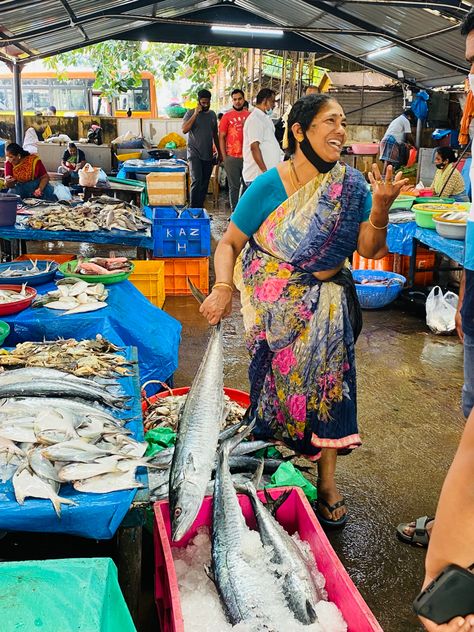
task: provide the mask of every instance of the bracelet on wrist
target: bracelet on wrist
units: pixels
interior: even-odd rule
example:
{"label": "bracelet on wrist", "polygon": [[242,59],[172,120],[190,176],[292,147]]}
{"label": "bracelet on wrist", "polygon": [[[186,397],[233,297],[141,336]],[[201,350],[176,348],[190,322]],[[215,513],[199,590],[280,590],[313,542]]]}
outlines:
{"label": "bracelet on wrist", "polygon": [[384,230],[388,228],[389,224],[389,222],[387,222],[387,224],[381,227],[380,226],[376,226],[373,222],[370,215],[369,216],[368,220],[371,227],[372,227],[377,230]]}
{"label": "bracelet on wrist", "polygon": [[234,289],[232,285],[225,282],[216,282],[213,286],[212,290],[213,289],[221,287],[224,287],[228,289],[229,289],[232,293]]}

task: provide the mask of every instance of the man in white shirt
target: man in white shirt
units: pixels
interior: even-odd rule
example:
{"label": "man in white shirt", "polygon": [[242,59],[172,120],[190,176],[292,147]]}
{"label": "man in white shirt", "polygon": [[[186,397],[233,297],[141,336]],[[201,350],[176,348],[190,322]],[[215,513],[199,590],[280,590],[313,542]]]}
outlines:
{"label": "man in white shirt", "polygon": [[281,161],[281,150],[275,135],[274,125],[270,117],[275,103],[275,91],[268,88],[262,88],[257,95],[255,108],[245,122],[243,140],[243,168],[242,177],[247,187],[260,174],[276,166]]}
{"label": "man in white shirt", "polygon": [[380,145],[380,160],[384,162],[384,173],[388,165],[391,164],[395,170],[407,163],[404,159],[404,149],[406,144],[415,145],[411,130],[411,124],[416,122],[416,118],[411,110],[407,110],[391,122],[385,133]]}

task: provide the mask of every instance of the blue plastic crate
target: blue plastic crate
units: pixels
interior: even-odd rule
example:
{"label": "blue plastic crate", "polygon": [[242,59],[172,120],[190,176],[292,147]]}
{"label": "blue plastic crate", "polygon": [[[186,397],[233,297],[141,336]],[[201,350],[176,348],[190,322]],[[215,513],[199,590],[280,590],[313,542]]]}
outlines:
{"label": "blue plastic crate", "polygon": [[189,208],[181,209],[173,207],[150,207],[153,219],[154,256],[161,257],[209,257],[211,252],[210,218],[205,209],[197,209]]}

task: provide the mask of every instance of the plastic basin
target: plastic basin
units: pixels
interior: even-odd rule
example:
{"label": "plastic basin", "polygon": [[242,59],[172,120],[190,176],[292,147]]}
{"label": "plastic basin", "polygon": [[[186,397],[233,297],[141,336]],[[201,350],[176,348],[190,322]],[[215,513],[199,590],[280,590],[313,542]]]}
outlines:
{"label": "plastic basin", "polygon": [[358,155],[377,155],[379,151],[379,143],[355,143],[351,146],[353,154]]}
{"label": "plastic basin", "polygon": [[[128,278],[132,273],[134,269],[133,262],[131,265],[131,269],[127,272],[122,272],[111,274],[95,275],[76,273],[72,272],[76,266],[77,262],[76,260],[67,262],[61,264],[58,269],[61,274],[67,277],[72,277],[80,279],[90,283],[100,283],[107,285],[121,282],[128,279]],[[84,259],[85,263],[89,259]]]}
{"label": "plastic basin", "polygon": [[435,218],[434,217],[434,221],[436,228],[437,233],[441,236],[445,238],[450,239],[460,240],[464,241],[466,233],[467,224],[460,222],[451,222],[441,221]]}
{"label": "plastic basin", "polygon": [[[356,290],[359,301],[363,309],[375,309],[384,307],[394,301],[400,294],[406,282],[406,278],[402,275],[393,272],[372,270],[353,270],[352,273],[354,280],[360,283],[356,283]],[[378,280],[388,279],[393,280],[389,285],[378,285],[380,286],[363,285],[359,282],[365,280],[379,281]]]}
{"label": "plastic basin", "polygon": [[[26,287],[26,291],[27,297],[22,300],[9,303],[0,303],[0,315],[5,315],[16,314],[30,306],[32,300],[36,297],[37,293],[35,289],[31,287]],[[15,291],[20,293],[22,289],[21,285],[0,284],[0,290],[4,290]]]}
{"label": "plastic basin", "polygon": [[415,221],[419,227],[436,230],[436,226],[433,220],[433,215],[437,213],[444,212],[451,210],[452,206],[453,205],[437,203],[425,203],[421,204],[415,204],[412,209],[415,213]]}
{"label": "plastic basin", "polygon": [[[58,268],[58,264],[53,261],[37,261],[37,268],[45,271],[35,275],[28,275],[13,277],[12,278],[0,277],[1,284],[9,285],[15,285],[27,283],[30,286],[37,286],[52,281]],[[13,262],[0,264],[0,273],[8,269],[17,269],[22,270],[31,265],[29,261],[19,261],[17,262]],[[46,272],[47,265],[50,264],[50,269]]]}
{"label": "plastic basin", "polygon": [[[142,412],[145,412],[150,404],[152,404],[158,400],[170,396],[178,396],[187,394],[191,390],[189,386],[162,391],[146,399],[142,399]],[[224,393],[233,401],[246,409],[250,404],[250,399],[249,394],[243,391],[236,389],[224,387]]]}
{"label": "plastic basin", "polygon": [[10,332],[10,328],[9,324],[4,321],[0,321],[0,345],[3,345]]}

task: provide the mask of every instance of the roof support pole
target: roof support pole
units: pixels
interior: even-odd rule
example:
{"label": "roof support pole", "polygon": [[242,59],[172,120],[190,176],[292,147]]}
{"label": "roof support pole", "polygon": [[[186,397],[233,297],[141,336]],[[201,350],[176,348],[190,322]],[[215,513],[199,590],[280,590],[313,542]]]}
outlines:
{"label": "roof support pole", "polygon": [[12,77],[13,85],[13,93],[15,117],[15,141],[21,146],[23,142],[23,116],[22,107],[21,84],[21,73],[22,67],[15,59],[12,64],[13,78]]}

